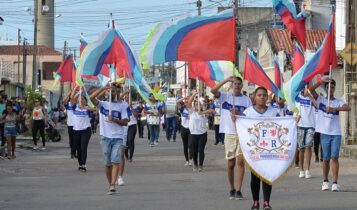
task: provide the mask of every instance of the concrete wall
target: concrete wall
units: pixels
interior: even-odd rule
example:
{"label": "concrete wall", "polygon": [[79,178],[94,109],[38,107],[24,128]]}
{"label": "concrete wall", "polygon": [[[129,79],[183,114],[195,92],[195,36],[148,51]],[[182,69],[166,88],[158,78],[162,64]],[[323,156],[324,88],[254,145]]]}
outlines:
{"label": "concrete wall", "polygon": [[38,0],[38,14],[37,33],[37,37],[38,45],[44,45],[48,47],[53,48],[55,47],[54,38],[54,0],[45,0],[45,4],[50,7],[48,12],[43,12],[42,9],[42,0]]}

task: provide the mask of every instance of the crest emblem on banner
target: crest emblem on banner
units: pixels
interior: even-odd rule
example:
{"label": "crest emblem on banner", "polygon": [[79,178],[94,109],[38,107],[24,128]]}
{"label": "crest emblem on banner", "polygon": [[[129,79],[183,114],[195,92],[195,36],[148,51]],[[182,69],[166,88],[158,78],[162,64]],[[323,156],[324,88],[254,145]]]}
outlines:
{"label": "crest emblem on banner", "polygon": [[259,176],[265,181],[270,184],[274,183],[278,179],[287,171],[294,159],[297,144],[296,135],[296,123],[294,117],[275,117],[267,118],[257,117],[253,118],[247,117],[239,117],[236,122],[237,131],[239,136],[240,145],[246,162],[254,173]]}

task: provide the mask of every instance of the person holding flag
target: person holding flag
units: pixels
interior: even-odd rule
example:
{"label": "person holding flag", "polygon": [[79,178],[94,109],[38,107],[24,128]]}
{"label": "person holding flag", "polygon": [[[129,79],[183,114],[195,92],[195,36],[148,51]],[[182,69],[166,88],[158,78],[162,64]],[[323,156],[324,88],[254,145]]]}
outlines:
{"label": "person holding flag", "polygon": [[[342,111],[350,111],[351,107],[344,102],[343,100],[334,98],[334,95],[336,84],[335,80],[328,78],[324,78],[311,87],[309,89],[316,101],[318,110],[316,122],[316,126],[315,130],[320,133],[321,142],[323,153],[323,177],[322,190],[326,191],[330,189],[330,184],[328,178],[329,173],[330,169],[330,160],[332,163],[331,165],[333,182],[331,189],[332,191],[337,192],[341,189],[338,183],[339,165],[339,156],[341,141],[341,135],[340,120],[339,113]],[[328,96],[326,97],[321,96],[316,93],[315,89],[321,85],[324,85],[328,90]]]}
{"label": "person holding flag", "polygon": [[[128,109],[128,104],[121,100],[115,101],[115,97],[116,98],[120,99],[120,83],[113,83],[114,88],[107,85],[99,89],[92,93],[90,97],[94,104],[99,110],[99,114],[101,142],[102,150],[105,163],[105,171],[107,179],[109,186],[109,190],[107,194],[111,195],[116,192],[115,185],[117,181],[119,172],[120,165],[123,160],[121,159],[124,148],[123,146],[124,134],[124,130],[126,125],[127,127],[129,121],[127,109]],[[108,101],[103,101],[96,99],[101,97],[106,94],[112,99]]]}
{"label": "person holding flag", "polygon": [[[211,93],[216,97],[221,105],[221,110],[220,127],[219,132],[225,134],[225,140],[224,138],[225,147],[225,151],[227,162],[227,169],[228,179],[230,187],[229,195],[229,199],[243,199],[243,196],[241,192],[242,185],[244,174],[244,164],[243,155],[240,148],[238,136],[236,131],[234,122],[231,121],[231,114],[244,113],[242,112],[249,107],[253,105],[249,97],[242,94],[243,82],[240,77],[231,76],[227,78],[217,85],[211,89]],[[219,91],[222,86],[228,82],[232,82],[232,88],[233,92],[231,93]],[[237,182],[237,190],[235,189],[234,184],[234,169],[236,164],[237,166],[238,179]]]}

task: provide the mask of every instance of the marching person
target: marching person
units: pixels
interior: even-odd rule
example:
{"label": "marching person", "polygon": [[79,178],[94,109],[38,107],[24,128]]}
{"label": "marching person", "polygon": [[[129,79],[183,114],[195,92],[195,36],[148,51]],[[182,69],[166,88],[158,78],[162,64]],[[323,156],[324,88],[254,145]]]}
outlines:
{"label": "marching person", "polygon": [[[166,137],[167,141],[170,141],[172,136],[173,143],[174,141],[175,143],[176,139],[177,125],[177,120],[176,111],[175,109],[174,113],[168,113],[168,107],[167,109],[168,104],[166,102],[165,104],[165,119]],[[171,89],[168,94],[168,97],[172,98],[176,98]]]}
{"label": "marching person", "polygon": [[204,152],[207,141],[207,126],[208,120],[206,115],[214,113],[214,110],[210,109],[207,104],[204,104],[202,98],[198,98],[194,101],[197,94],[195,90],[190,97],[187,104],[187,108],[189,113],[189,128],[192,145],[193,169],[194,173],[195,171],[201,172],[203,169],[203,165],[205,156],[205,152]]}
{"label": "marching person", "polygon": [[[238,113],[238,115],[243,115],[249,117],[276,117],[280,115],[277,110],[270,106],[267,106],[268,92],[266,88],[262,87],[258,87],[255,91],[255,105],[248,108],[242,113]],[[253,203],[252,210],[259,210],[259,205],[260,183],[261,179],[252,172],[251,173],[251,190],[253,198]],[[263,189],[264,203],[263,210],[271,210],[270,201],[271,192],[273,187],[262,180]],[[235,122],[235,114],[232,117]]]}
{"label": "marching person", "polygon": [[[239,145],[239,141],[234,122],[232,122],[231,117],[231,113],[235,113],[238,112],[243,113],[243,111],[252,105],[250,98],[242,94],[243,82],[241,78],[232,76],[227,78],[220,83],[216,86],[211,89],[211,93],[216,97],[221,105],[221,110],[220,127],[219,132],[225,134],[225,140],[224,138],[225,148],[225,153],[227,161],[227,169],[228,179],[230,187],[229,195],[229,199],[243,199],[243,196],[241,192],[244,174],[244,164],[243,155],[241,149]],[[228,82],[232,82],[233,93],[227,93],[218,90]],[[237,165],[237,188],[234,187],[234,173],[235,165]]]}
{"label": "marching person", "polygon": [[132,162],[135,146],[135,139],[137,131],[137,122],[138,114],[137,109],[134,109],[131,103],[130,101],[129,103],[129,98],[130,97],[126,96],[124,98],[127,103],[129,104],[128,108],[128,112],[129,118],[130,120],[128,124],[127,139],[127,148],[125,151],[125,156],[128,161],[128,162]]}
{"label": "marching person", "polygon": [[182,137],[184,156],[186,161],[184,165],[187,166],[192,166],[192,142],[190,137],[189,122],[189,112],[187,108],[187,98],[182,98],[177,101],[177,106],[181,116],[181,139]]}
{"label": "marching person", "polygon": [[35,99],[35,107],[33,108],[32,115],[32,120],[33,118],[32,125],[32,135],[34,143],[34,145],[33,149],[35,150],[39,149],[37,145],[37,132],[40,131],[40,135],[42,140],[42,148],[40,149],[44,150],[46,149],[45,145],[46,143],[44,131],[45,131],[45,126],[47,123],[47,113],[45,108],[42,104],[42,103],[39,99]]}
{"label": "marching person", "polygon": [[63,102],[65,105],[67,116],[67,124],[70,150],[70,155],[71,159],[76,158],[77,158],[77,154],[74,145],[74,140],[73,133],[74,135],[73,126],[73,108],[70,103],[70,97],[73,91],[73,90],[66,95],[63,101]]}
{"label": "marching person", "polygon": [[[331,166],[332,170],[332,174],[333,182],[331,190],[337,192],[341,189],[338,183],[339,165],[339,156],[341,141],[341,133],[339,113],[342,111],[350,111],[351,107],[344,102],[343,100],[334,98],[334,95],[336,84],[335,80],[324,78],[309,89],[316,100],[318,111],[316,122],[316,131],[320,133],[321,142],[323,153],[323,177],[322,190],[326,191],[330,189],[330,184],[328,178],[329,173],[330,169],[330,162],[332,162]],[[326,89],[330,88],[330,91],[328,91],[330,101],[328,101],[328,98],[318,95],[315,90],[321,84],[325,86]]]}
{"label": "marching person", "polygon": [[[312,148],[314,140],[315,124],[315,109],[313,103],[309,97],[307,89],[305,87],[301,92],[296,99],[295,105],[299,110],[297,129],[298,148],[299,154],[299,165],[300,169],[299,178],[304,178],[308,179],[311,178],[311,174],[310,169],[311,164]],[[304,164],[306,162],[306,169],[305,171]]]}
{"label": "marching person", "polygon": [[0,122],[4,124],[4,135],[7,141],[8,159],[12,159],[16,158],[15,154],[16,140],[17,133],[16,128],[16,123],[20,120],[20,116],[16,113],[13,107],[12,101],[8,101],[10,102],[7,102],[5,111],[0,120]]}
{"label": "marching person", "polygon": [[[93,103],[97,106],[99,115],[99,124],[101,140],[101,144],[105,165],[105,172],[107,179],[109,187],[108,194],[110,195],[115,193],[116,191],[115,185],[117,181],[119,172],[120,164],[123,160],[122,159],[123,150],[126,149],[123,147],[124,131],[125,127],[129,123],[127,111],[128,106],[127,103],[121,100],[115,101],[115,97],[120,98],[120,83],[114,83],[112,88],[107,85],[97,90],[90,95],[91,99],[93,99]],[[108,97],[111,95],[111,103],[108,100],[102,101],[97,98],[101,98],[105,93]],[[110,89],[111,89],[111,93],[109,93]],[[108,111],[111,109],[111,112]]]}
{"label": "marching person", "polygon": [[77,155],[78,165],[79,163],[78,170],[86,173],[87,169],[86,163],[87,159],[87,151],[89,142],[92,134],[90,121],[93,116],[92,111],[94,111],[92,108],[88,107],[88,103],[86,98],[82,95],[80,95],[80,91],[78,92],[76,91],[80,89],[78,85],[71,94],[70,99],[70,103],[72,107],[73,111],[73,133],[74,145],[75,149],[78,153]]}
{"label": "marching person", "polygon": [[[157,101],[152,93],[151,94],[150,92],[149,97],[150,102],[152,105],[145,104],[144,109],[145,110],[143,110],[146,115],[148,115],[148,124],[150,136],[150,146],[152,147],[158,144],[159,135],[160,131],[160,119],[163,113],[163,107],[161,103]],[[153,119],[151,122],[149,119],[149,118]]]}
{"label": "marching person", "polygon": [[137,128],[139,136],[139,138],[144,138],[143,132],[144,128],[144,127],[143,123],[141,119],[142,115],[142,112],[144,108],[143,102],[141,101],[140,100],[138,107],[136,109],[137,114],[138,112],[137,121]]}
{"label": "marching person", "polygon": [[214,123],[215,137],[215,141],[214,145],[218,145],[220,142],[223,146],[224,144],[224,133],[220,133],[219,128],[220,128],[220,124],[221,108],[220,102],[219,104],[218,99],[215,99],[213,104],[212,105],[212,109],[216,110],[215,111],[214,116]]}

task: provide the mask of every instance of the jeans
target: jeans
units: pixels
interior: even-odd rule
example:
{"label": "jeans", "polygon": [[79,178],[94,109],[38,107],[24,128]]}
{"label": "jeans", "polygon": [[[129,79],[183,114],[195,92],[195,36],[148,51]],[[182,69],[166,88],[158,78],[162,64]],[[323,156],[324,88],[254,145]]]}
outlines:
{"label": "jeans", "polygon": [[123,139],[119,138],[109,138],[102,136],[101,135],[101,140],[100,144],[101,144],[104,161],[106,166],[110,166],[113,164],[117,164],[121,163],[121,156],[123,141]]}
{"label": "jeans", "polygon": [[217,144],[221,142],[223,145],[224,143],[224,133],[219,133],[219,125],[214,125],[215,135],[215,144]]}
{"label": "jeans", "polygon": [[320,134],[323,153],[323,161],[332,159],[330,158],[332,157],[336,159],[340,158],[339,157],[339,154],[341,142],[341,135],[328,135],[320,133],[322,134]]}
{"label": "jeans", "polygon": [[193,157],[194,165],[197,166],[203,166],[203,164],[205,156],[204,150],[207,142],[207,131],[206,133],[197,135],[191,134],[192,145],[193,153]]}
{"label": "jeans", "polygon": [[86,128],[88,129],[78,131],[74,130],[74,138],[75,148],[77,149],[78,153],[77,157],[79,165],[84,165],[86,164],[87,156],[87,150],[89,142],[92,133],[90,127]]}
{"label": "jeans", "polygon": [[150,134],[150,144],[154,144],[156,140],[157,141],[158,141],[160,129],[160,125],[148,125]]}
{"label": "jeans", "polygon": [[166,137],[169,142],[170,140],[172,135],[173,140],[176,140],[177,123],[177,118],[176,116],[174,117],[166,118],[165,125],[166,123]]}
{"label": "jeans", "polygon": [[128,126],[127,143],[127,150],[126,148],[125,153],[126,159],[131,160],[133,156],[135,147],[135,143],[134,143],[137,130],[136,124],[135,124]]}

